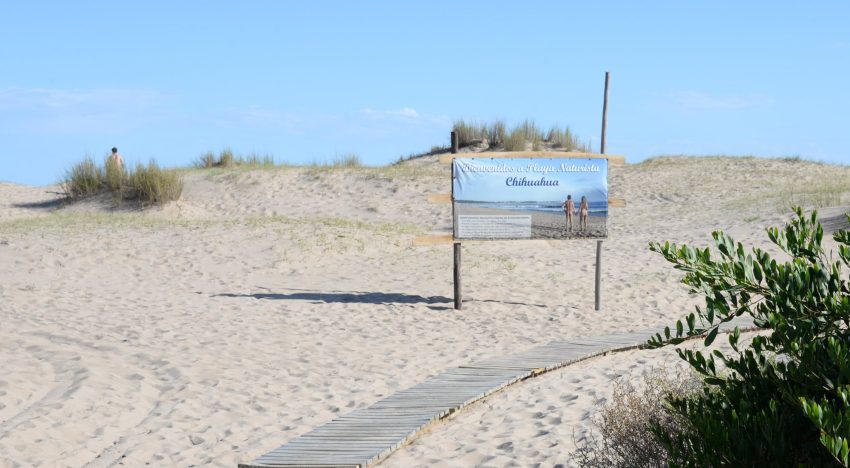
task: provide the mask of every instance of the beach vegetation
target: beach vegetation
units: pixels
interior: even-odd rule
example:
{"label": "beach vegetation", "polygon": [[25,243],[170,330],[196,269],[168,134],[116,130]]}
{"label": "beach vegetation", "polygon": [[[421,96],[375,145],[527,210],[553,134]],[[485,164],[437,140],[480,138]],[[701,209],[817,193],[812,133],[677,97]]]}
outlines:
{"label": "beach vegetation", "polygon": [[107,190],[120,193],[122,189],[127,183],[127,172],[123,165],[114,160],[113,158],[107,157],[104,163],[103,175],[104,177],[103,182]]}
{"label": "beach vegetation", "polygon": [[490,147],[498,147],[504,145],[504,143],[507,133],[505,122],[501,120],[496,120],[487,127],[487,135],[488,143]]}
{"label": "beach vegetation", "polygon": [[483,123],[472,123],[461,119],[454,122],[452,129],[457,135],[460,148],[485,143],[490,150],[519,151],[526,151],[529,145],[535,151],[547,148],[569,151],[589,152],[589,145],[582,143],[576,135],[567,127],[561,128],[553,125],[547,133],[543,131],[533,119],[526,119],[517,125],[509,129],[503,120],[497,120],[489,124]]}
{"label": "beach vegetation", "polygon": [[572,151],[589,152],[589,146],[581,143],[578,137],[571,131],[569,127],[565,127],[561,128],[553,125],[548,132],[545,141],[550,144],[552,148],[561,149],[568,151]]}
{"label": "beach vegetation", "polygon": [[755,325],[771,332],[754,337],[748,346],[741,345],[738,327],[728,337],[732,352],[677,349],[678,356],[703,378],[701,388],[696,394],[666,398],[672,412],[688,423],[675,434],[654,423],[651,429],[655,439],[665,447],[673,466],[850,466],[850,283],[846,274],[850,261],[850,232],[839,230],[832,235],[837,245],[837,256],[824,250],[822,243],[824,232],[815,211],[809,216],[796,207],[794,219],[782,228],[769,228],[766,235],[787,259],[779,261],[758,247],[746,253],[744,246],[719,230],[712,234],[715,249],[655,242],[649,246],[685,274],[682,281],[693,294],[703,297],[704,305],[652,338],[646,345],[652,348],[674,345],[692,337],[703,337],[706,348],[716,339],[720,326],[739,316],[749,316]]}
{"label": "beach vegetation", "polygon": [[220,168],[232,168],[236,167],[243,168],[248,168],[275,167],[275,162],[273,156],[268,154],[260,155],[256,153],[250,153],[246,155],[236,155],[230,148],[226,148],[220,151],[218,155],[211,151],[207,151],[200,156],[192,163],[193,167],[201,169]]}
{"label": "beach vegetation", "polygon": [[363,167],[362,161],[358,154],[354,153],[349,153],[344,155],[335,157],[330,166],[344,168],[356,168]]}
{"label": "beach vegetation", "polygon": [[155,161],[151,160],[147,165],[139,163],[133,171],[128,175],[128,182],[124,197],[125,199],[134,200],[147,204],[163,204],[169,201],[174,201],[179,199],[183,189],[183,181],[179,174],[175,171],[160,168]]}
{"label": "beach vegetation", "polygon": [[219,157],[219,165],[226,168],[233,167],[235,164],[234,155],[232,149],[226,148],[220,152]]}
{"label": "beach vegetation", "polygon": [[516,128],[520,130],[524,136],[525,140],[532,142],[543,140],[544,138],[542,131],[537,125],[536,122],[530,119],[526,119],[521,123]]}
{"label": "beach vegetation", "polygon": [[527,144],[526,133],[522,128],[516,127],[505,138],[503,146],[505,151],[525,151]]}
{"label": "beach vegetation", "polygon": [[200,156],[193,164],[194,167],[199,168],[210,168],[218,166],[217,160],[215,154],[211,151],[207,151]]}
{"label": "beach vegetation", "polygon": [[691,372],[674,372],[661,367],[653,367],[643,374],[638,386],[627,376],[614,381],[612,395],[592,418],[595,429],[588,433],[579,447],[572,455],[572,460],[581,468],[630,468],[634,467],[659,468],[670,466],[667,448],[655,438],[648,435],[652,428],[674,436],[686,430],[688,423],[682,416],[674,412],[667,402],[668,398],[681,398],[690,397],[700,390],[701,381],[697,375]]}
{"label": "beach vegetation", "polygon": [[484,124],[467,122],[462,119],[454,122],[451,130],[456,133],[458,140],[458,146],[462,148],[470,145],[479,143],[488,137],[488,127]]}
{"label": "beach vegetation", "polygon": [[778,195],[777,208],[787,209],[788,206],[803,206],[814,208],[837,206],[843,203],[844,194],[850,192],[850,178],[834,174],[815,183],[805,184],[787,182],[783,181],[781,189],[777,191]]}
{"label": "beach vegetation", "polygon": [[73,165],[67,172],[64,178],[60,184],[66,196],[70,198],[75,198],[84,197],[96,194],[102,190],[104,185],[104,176],[102,168],[98,167],[91,157],[87,157],[82,161]]}
{"label": "beach vegetation", "polygon": [[70,199],[79,199],[103,193],[112,193],[117,202],[136,201],[145,204],[160,204],[179,199],[183,189],[182,179],[174,169],[161,169],[153,159],[146,165],[138,164],[135,169],[128,172],[124,167],[107,158],[103,166],[99,166],[88,156],[83,161],[72,166],[60,184],[66,197]]}

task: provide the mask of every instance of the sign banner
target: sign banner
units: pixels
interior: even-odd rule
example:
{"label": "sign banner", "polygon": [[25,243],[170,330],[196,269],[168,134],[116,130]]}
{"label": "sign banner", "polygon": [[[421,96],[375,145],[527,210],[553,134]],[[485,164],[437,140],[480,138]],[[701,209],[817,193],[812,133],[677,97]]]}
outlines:
{"label": "sign banner", "polygon": [[604,238],[607,234],[608,194],[608,160],[603,158],[576,159],[572,158],[454,158],[453,165],[454,238],[460,240]]}

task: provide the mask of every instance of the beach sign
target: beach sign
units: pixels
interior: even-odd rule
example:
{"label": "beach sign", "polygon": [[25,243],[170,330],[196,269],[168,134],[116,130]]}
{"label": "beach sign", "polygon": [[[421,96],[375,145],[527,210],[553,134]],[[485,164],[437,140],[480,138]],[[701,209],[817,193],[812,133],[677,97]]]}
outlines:
{"label": "beach sign", "polygon": [[607,237],[608,197],[608,158],[459,158],[452,159],[453,169],[452,197],[454,217],[454,240],[556,239],[585,238],[602,239]]}

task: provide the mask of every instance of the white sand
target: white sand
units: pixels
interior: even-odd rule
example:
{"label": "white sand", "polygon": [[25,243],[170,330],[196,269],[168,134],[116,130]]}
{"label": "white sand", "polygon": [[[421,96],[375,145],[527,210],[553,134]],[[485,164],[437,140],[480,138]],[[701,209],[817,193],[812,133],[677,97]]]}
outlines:
{"label": "white sand", "polygon": [[[628,199],[628,207],[612,209],[603,261],[604,311],[593,311],[594,241],[536,241],[469,244],[463,248],[464,311],[452,311],[451,252],[448,246],[411,248],[412,236],[450,227],[450,206],[425,204],[424,195],[449,190],[449,170],[426,159],[400,169],[348,170],[298,169],[188,173],[182,201],[144,212],[107,209],[108,198],[57,208],[48,189],[0,183],[0,466],[142,466],[231,466],[251,459],[350,410],[363,407],[445,369],[487,357],[505,355],[567,337],[633,331],[670,323],[696,303],[677,282],[679,275],[645,246],[652,240],[707,243],[710,230],[723,228],[745,243],[766,243],[763,227],[788,218],[779,205],[788,197],[824,197],[812,180],[850,180],[850,168],[777,161],[688,158],[611,169],[611,196]],[[672,357],[672,349],[605,357],[509,389],[433,430],[386,461],[387,466],[484,464],[493,466],[567,463],[573,432],[586,432],[596,401],[608,394],[612,376]]]}

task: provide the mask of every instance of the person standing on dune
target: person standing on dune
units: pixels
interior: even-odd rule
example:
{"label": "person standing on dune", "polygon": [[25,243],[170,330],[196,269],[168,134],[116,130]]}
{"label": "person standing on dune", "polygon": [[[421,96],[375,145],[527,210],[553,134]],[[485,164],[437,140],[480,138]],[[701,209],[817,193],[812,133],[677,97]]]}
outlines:
{"label": "person standing on dune", "polygon": [[117,148],[113,147],[111,151],[113,151],[109,157],[109,162],[115,165],[118,170],[123,170],[124,166],[124,162],[122,156],[118,152]]}

